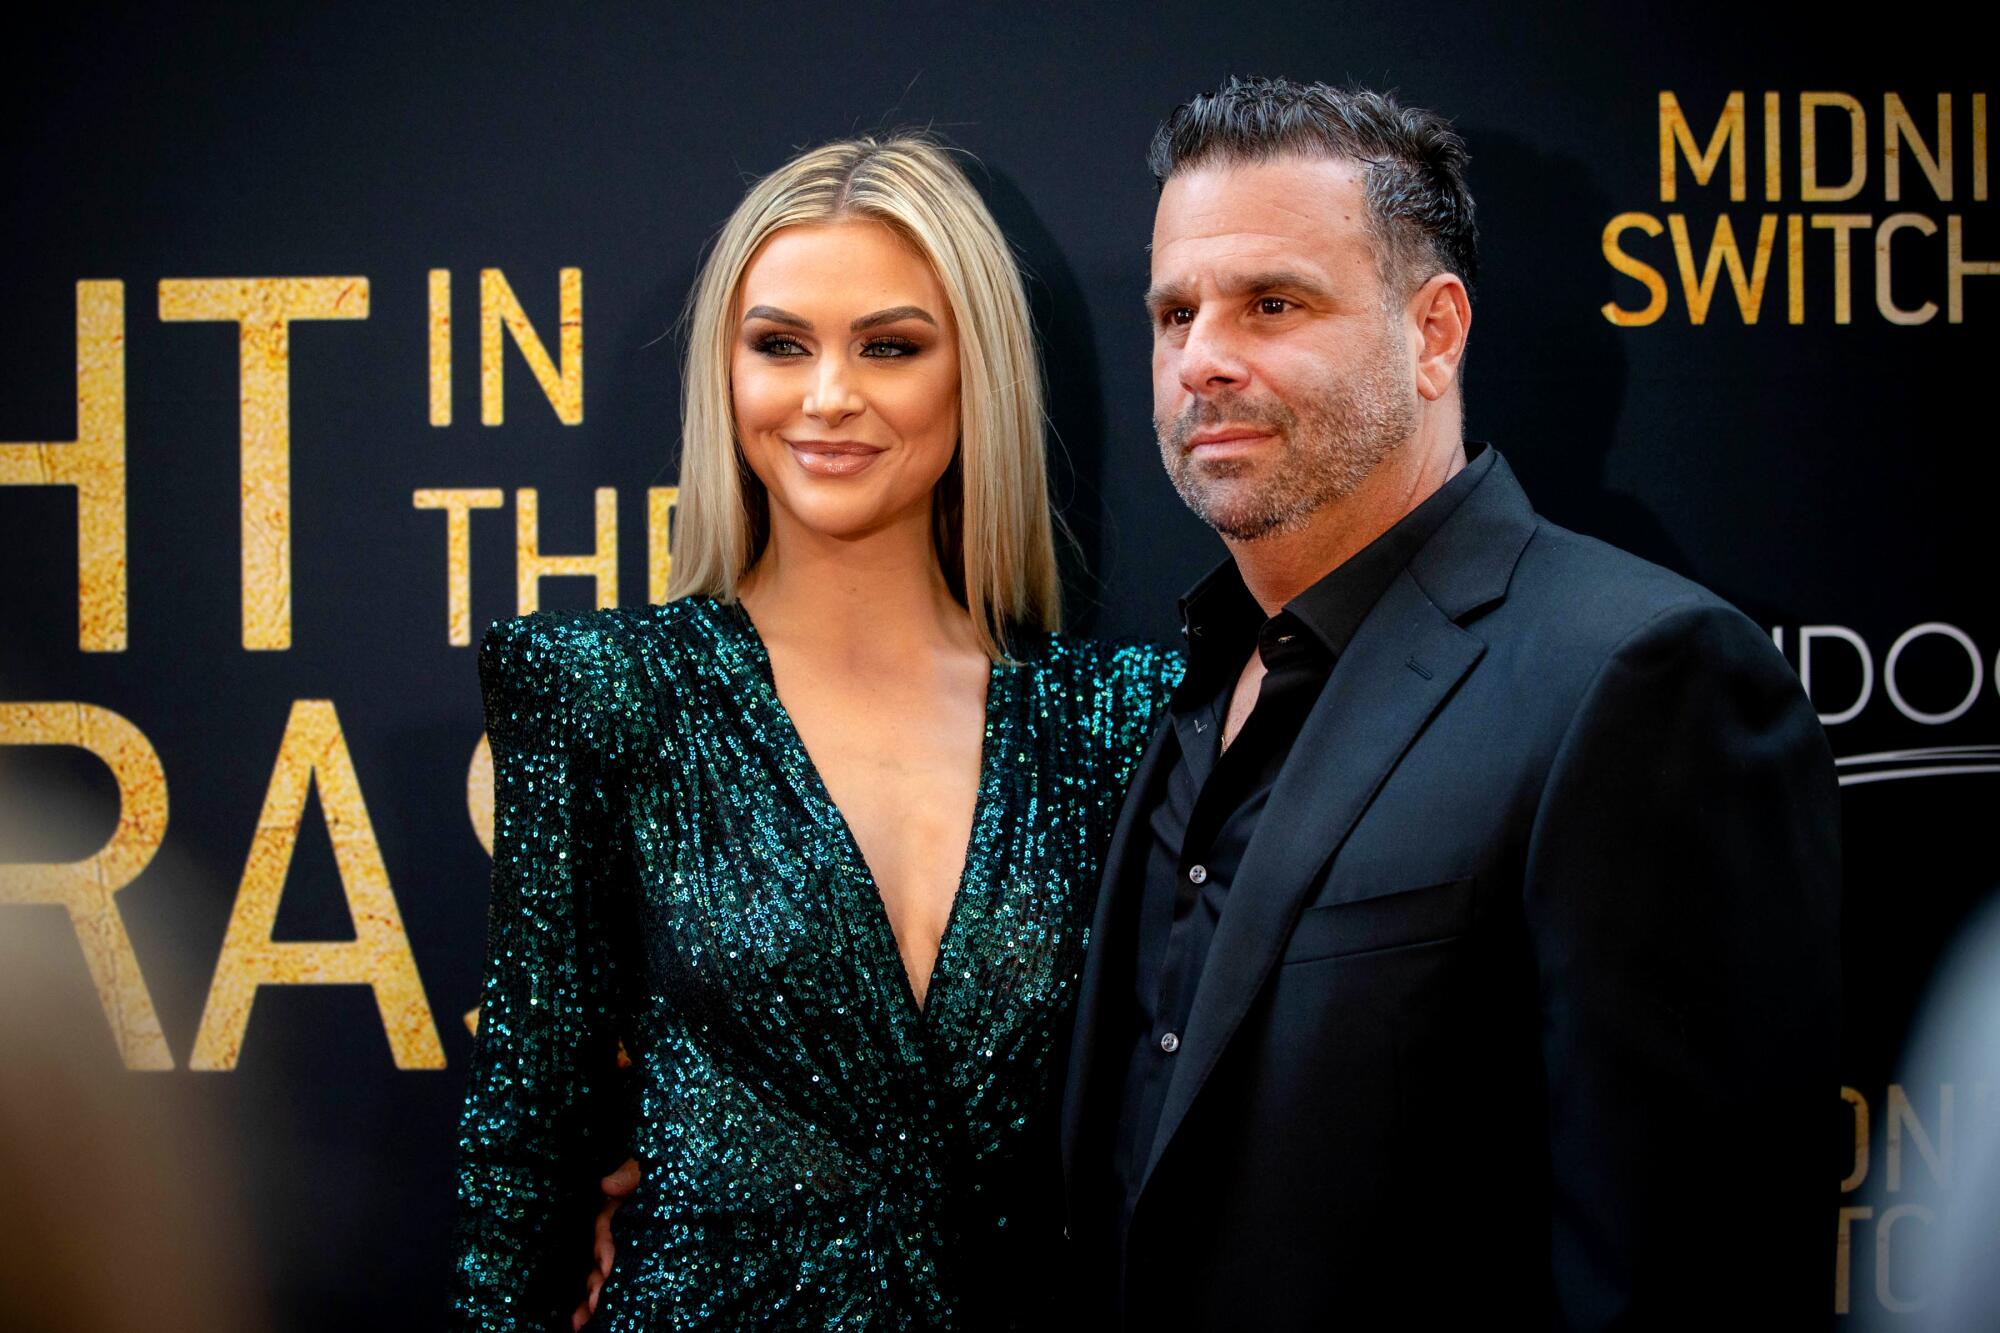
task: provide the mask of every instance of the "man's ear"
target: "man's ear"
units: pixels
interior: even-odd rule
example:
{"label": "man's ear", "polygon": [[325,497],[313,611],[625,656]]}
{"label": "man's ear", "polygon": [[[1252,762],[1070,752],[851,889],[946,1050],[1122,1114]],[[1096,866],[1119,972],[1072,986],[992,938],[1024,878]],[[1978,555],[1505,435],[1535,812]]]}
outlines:
{"label": "man's ear", "polygon": [[1455,274],[1443,271],[1427,280],[1412,296],[1407,308],[1416,338],[1415,384],[1420,395],[1428,401],[1440,401],[1456,384],[1467,341],[1471,317],[1469,296],[1462,280]]}

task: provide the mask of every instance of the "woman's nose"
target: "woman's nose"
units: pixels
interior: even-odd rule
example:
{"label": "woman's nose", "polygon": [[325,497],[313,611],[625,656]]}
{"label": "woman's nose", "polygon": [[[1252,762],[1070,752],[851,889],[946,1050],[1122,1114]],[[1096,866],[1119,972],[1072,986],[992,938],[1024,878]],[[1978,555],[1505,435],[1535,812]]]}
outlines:
{"label": "woman's nose", "polygon": [[829,426],[835,426],[860,413],[865,405],[841,357],[831,356],[823,359],[812,382],[803,405],[805,414]]}

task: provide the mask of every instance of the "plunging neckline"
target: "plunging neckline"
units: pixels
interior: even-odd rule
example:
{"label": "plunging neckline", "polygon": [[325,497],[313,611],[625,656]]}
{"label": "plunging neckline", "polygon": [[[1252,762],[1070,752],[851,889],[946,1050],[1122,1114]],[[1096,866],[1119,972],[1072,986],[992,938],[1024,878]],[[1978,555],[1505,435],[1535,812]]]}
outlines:
{"label": "plunging neckline", "polygon": [[983,704],[980,755],[974,806],[961,868],[927,982],[923,1001],[919,1001],[879,884],[844,813],[833,798],[776,686],[774,668],[760,631],[740,601],[710,600],[730,613],[749,644],[781,731],[781,743],[794,752],[810,800],[820,806],[818,822],[834,831],[842,855],[865,883],[869,922],[901,983],[899,989],[910,1016],[921,1026],[936,1008],[940,983],[948,980],[947,957],[977,861],[980,829],[987,818],[995,760],[994,713],[1000,698],[1002,660],[990,660]]}

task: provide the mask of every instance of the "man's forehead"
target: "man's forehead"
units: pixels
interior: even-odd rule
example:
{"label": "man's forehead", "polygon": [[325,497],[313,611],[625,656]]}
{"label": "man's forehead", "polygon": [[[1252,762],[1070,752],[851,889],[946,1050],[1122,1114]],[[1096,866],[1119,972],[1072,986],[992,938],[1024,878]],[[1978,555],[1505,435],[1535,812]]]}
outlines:
{"label": "man's forehead", "polygon": [[1301,212],[1319,216],[1332,212],[1351,215],[1357,220],[1365,205],[1365,167],[1345,158],[1288,153],[1255,160],[1220,160],[1191,167],[1169,178],[1162,190],[1155,222],[1229,218],[1271,210]]}
{"label": "man's forehead", "polygon": [[1175,175],[1165,185],[1157,208],[1151,250],[1154,280],[1177,280],[1180,270],[1270,263],[1281,260],[1332,268],[1367,259],[1369,247],[1362,167],[1344,159],[1288,155],[1268,160],[1203,165]]}

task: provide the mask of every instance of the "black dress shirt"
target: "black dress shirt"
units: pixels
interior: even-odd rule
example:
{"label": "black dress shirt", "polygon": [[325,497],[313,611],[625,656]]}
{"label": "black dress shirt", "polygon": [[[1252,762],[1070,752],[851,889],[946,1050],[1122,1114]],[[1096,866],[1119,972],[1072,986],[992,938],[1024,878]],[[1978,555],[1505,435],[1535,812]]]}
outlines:
{"label": "black dress shirt", "polygon": [[[1482,470],[1467,467],[1381,536],[1266,619],[1231,561],[1211,572],[1180,602],[1190,666],[1168,708],[1168,725],[1178,753],[1143,813],[1149,833],[1143,874],[1122,1108],[1111,1147],[1121,1233],[1128,1222],[1144,1176],[1172,1069],[1217,924],[1227,907],[1238,867],[1297,734],[1359,626],[1396,577],[1456,508]],[[1235,685],[1253,649],[1267,668],[1254,709],[1225,751],[1219,744]]]}

